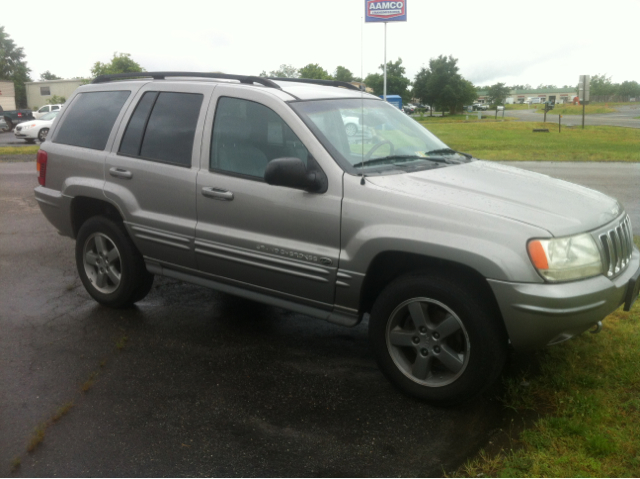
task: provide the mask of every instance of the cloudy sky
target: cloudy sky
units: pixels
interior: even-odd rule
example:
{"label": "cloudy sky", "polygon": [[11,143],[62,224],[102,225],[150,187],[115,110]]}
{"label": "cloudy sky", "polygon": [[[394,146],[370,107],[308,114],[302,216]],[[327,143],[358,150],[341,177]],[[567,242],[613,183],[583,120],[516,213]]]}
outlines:
{"label": "cloudy sky", "polygon": [[[160,70],[217,71],[241,74],[254,74],[277,69],[281,63],[299,67],[316,62],[331,73],[341,64],[358,76],[376,72],[384,56],[384,25],[363,23],[365,0],[228,0],[149,2],[111,0],[100,2],[60,0],[53,3],[36,0],[29,3],[33,13],[26,16],[24,8],[5,8],[0,23],[18,46],[23,47],[35,80],[46,70],[65,78],[88,76],[95,61],[108,62],[115,52],[125,52],[149,71]],[[521,2],[510,0],[459,1],[407,0],[408,22],[388,24],[387,60],[401,58],[411,79],[432,58],[442,54],[457,58],[462,76],[480,86],[504,81],[508,84],[576,84],[580,74],[607,74],[615,82],[640,79],[640,64],[638,60],[640,0],[613,0],[598,3],[587,0],[544,0]]]}

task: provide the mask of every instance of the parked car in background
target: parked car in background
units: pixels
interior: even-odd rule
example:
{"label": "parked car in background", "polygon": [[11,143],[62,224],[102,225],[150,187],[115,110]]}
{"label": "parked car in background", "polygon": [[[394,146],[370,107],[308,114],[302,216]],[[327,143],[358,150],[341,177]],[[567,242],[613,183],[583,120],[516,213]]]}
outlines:
{"label": "parked car in background", "polygon": [[478,110],[485,111],[489,109],[489,105],[480,103],[476,104],[474,104],[475,109]]}
{"label": "parked car in background", "polygon": [[0,115],[4,120],[7,126],[7,129],[10,131],[19,123],[30,120],[33,120],[34,118],[31,110],[27,109],[14,110],[4,111],[0,109]]}
{"label": "parked car in background", "polygon": [[5,120],[4,121],[4,117],[0,117],[0,132],[3,132],[8,131],[8,126]]}
{"label": "parked car in background", "polygon": [[35,119],[39,119],[45,115],[51,112],[60,110],[61,109],[63,105],[61,104],[55,104],[51,105],[45,105],[40,108],[35,112],[34,111],[33,116]]}
{"label": "parked car in background", "polygon": [[15,128],[14,134],[17,139],[23,139],[29,143],[34,143],[36,139],[44,143],[52,123],[60,111],[58,110],[46,114],[38,120],[33,120],[18,124]]}

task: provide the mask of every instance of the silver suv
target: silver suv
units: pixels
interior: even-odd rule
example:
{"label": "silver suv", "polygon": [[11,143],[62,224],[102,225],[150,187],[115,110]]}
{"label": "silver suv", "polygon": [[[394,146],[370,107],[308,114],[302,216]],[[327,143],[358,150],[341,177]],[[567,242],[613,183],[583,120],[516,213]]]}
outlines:
{"label": "silver suv", "polygon": [[[56,119],[38,155],[39,184],[34,193],[45,216],[64,235],[75,239],[78,274],[91,297],[106,306],[123,307],[144,299],[156,275],[164,275],[352,327],[367,318],[372,349],[384,374],[405,393],[439,404],[457,403],[478,394],[499,376],[509,347],[526,351],[562,341],[592,328],[599,329],[603,318],[624,303],[627,310],[638,295],[640,254],[634,246],[630,219],[616,200],[591,190],[544,176],[479,160],[449,148],[427,130],[389,104],[346,83],[173,72],[103,76],[77,90]],[[346,118],[358,118],[357,128],[350,132]]]}

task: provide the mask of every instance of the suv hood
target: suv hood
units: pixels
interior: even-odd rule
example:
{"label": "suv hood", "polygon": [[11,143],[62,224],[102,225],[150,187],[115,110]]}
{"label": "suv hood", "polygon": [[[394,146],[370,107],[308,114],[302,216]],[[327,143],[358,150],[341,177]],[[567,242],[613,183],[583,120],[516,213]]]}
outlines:
{"label": "suv hood", "polygon": [[475,161],[465,164],[396,175],[370,176],[366,179],[376,186],[431,202],[449,205],[507,218],[545,229],[555,236],[571,235],[592,230],[617,218],[624,211],[618,201],[599,192],[545,175],[486,161]]}

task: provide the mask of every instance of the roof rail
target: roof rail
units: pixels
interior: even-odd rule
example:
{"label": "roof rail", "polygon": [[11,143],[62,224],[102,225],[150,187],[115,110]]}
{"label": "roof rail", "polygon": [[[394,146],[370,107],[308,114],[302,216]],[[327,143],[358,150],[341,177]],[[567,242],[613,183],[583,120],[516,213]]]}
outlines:
{"label": "roof rail", "polygon": [[205,78],[223,79],[232,80],[237,80],[241,83],[248,84],[258,83],[270,88],[282,89],[281,87],[269,79],[263,77],[240,75],[218,73],[196,72],[135,72],[111,74],[101,75],[95,78],[91,83],[105,83],[121,79],[144,78],[152,78],[156,80],[162,80],[168,77],[182,77]]}
{"label": "roof rail", "polygon": [[362,91],[359,87],[348,82],[333,80],[308,79],[302,78],[271,77],[270,77],[268,77],[269,80],[282,81],[315,84],[319,85],[328,86],[341,87],[353,90]]}

